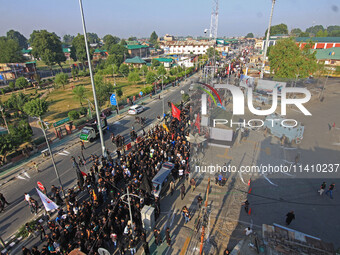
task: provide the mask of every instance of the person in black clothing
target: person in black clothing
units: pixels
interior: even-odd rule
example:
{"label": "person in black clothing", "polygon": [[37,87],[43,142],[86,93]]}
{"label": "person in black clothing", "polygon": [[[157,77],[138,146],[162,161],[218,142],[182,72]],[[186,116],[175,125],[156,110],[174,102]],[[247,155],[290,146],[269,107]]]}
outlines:
{"label": "person in black clothing", "polygon": [[247,199],[242,205],[244,205],[244,208],[247,214],[248,214],[249,210],[249,203]]}
{"label": "person in black clothing", "polygon": [[0,193],[0,199],[4,206],[5,204],[9,205],[11,203],[8,203],[6,199],[2,193]]}
{"label": "person in black clothing", "polygon": [[286,214],[286,225],[288,225],[293,221],[291,220],[295,219],[295,216],[294,211],[292,211]]}
{"label": "person in black clothing", "polygon": [[23,248],[22,246],[22,255],[31,255],[32,254],[30,250],[24,246]]}
{"label": "person in black clothing", "polygon": [[197,202],[199,206],[200,209],[203,201],[203,200],[200,194],[197,198]]}
{"label": "person in black clothing", "polygon": [[158,246],[158,233],[157,228],[154,228],[153,233],[154,231],[154,236],[156,245]]}
{"label": "person in black clothing", "polygon": [[144,252],[145,255],[150,255],[150,252],[148,242],[144,242],[142,246],[143,246]]}
{"label": "person in black clothing", "polygon": [[183,200],[185,196],[185,187],[184,183],[183,183],[180,189],[181,195],[181,200]]}
{"label": "person in black clothing", "polygon": [[157,229],[157,245],[161,245],[162,241],[162,239],[161,234],[159,229]]}
{"label": "person in black clothing", "polygon": [[333,199],[332,192],[333,194],[333,190],[335,186],[335,183],[333,183],[328,187],[330,188],[326,191],[325,195],[328,195],[328,192],[330,194],[330,198]]}
{"label": "person in black clothing", "polygon": [[167,227],[166,232],[165,231],[167,245],[170,246],[171,244],[170,230],[169,227]]}

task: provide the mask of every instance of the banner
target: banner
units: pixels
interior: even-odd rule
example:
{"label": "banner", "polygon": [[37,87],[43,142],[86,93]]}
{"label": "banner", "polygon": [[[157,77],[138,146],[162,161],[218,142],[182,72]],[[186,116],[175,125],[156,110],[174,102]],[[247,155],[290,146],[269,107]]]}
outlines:
{"label": "banner", "polygon": [[55,203],[39,190],[36,188],[37,191],[42,202],[44,206],[46,211],[48,211],[55,210],[59,208],[59,206],[55,204]]}
{"label": "banner", "polygon": [[172,103],[171,102],[172,110],[172,115],[173,117],[178,119],[180,122],[180,115],[181,111]]}

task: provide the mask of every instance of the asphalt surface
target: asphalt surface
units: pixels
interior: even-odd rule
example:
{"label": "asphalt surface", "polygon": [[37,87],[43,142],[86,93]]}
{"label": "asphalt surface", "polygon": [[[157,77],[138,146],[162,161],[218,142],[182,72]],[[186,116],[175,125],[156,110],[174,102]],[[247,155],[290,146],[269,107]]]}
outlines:
{"label": "asphalt surface", "polygon": [[[37,186],[37,181],[40,181],[46,188],[49,193],[52,185],[60,186],[50,159],[44,163],[39,165],[39,173],[32,170],[28,171],[26,175],[22,175],[21,179],[17,179],[8,183],[1,188],[1,192],[11,204],[7,206],[5,211],[1,213],[0,226],[0,237],[5,240],[12,236],[18,229],[21,226],[33,218],[28,205],[24,198],[24,193],[27,192],[41,204],[39,197],[35,189]],[[169,112],[168,101],[177,102],[181,102],[181,90],[188,92],[190,81],[195,78],[191,77],[186,80],[188,81],[183,81],[179,87],[172,87],[167,89],[161,96],[161,101],[157,97],[151,102],[145,105],[145,111],[137,116],[146,118],[148,126],[157,120],[157,116],[162,116],[163,112],[163,106],[162,101],[164,96],[164,110]],[[80,146],[77,144],[61,152],[54,153],[56,165],[60,176],[61,181],[65,190],[76,185],[76,175],[75,171],[72,167],[71,156],[77,157],[81,155]],[[105,145],[112,153],[116,149],[115,145],[111,143],[110,138],[111,131],[116,135],[119,134],[125,137],[125,143],[130,142],[130,133],[132,125],[137,132],[141,130],[141,126],[135,123],[135,117],[129,115],[114,123],[112,118],[109,122],[109,131],[104,134]],[[100,139],[92,143],[86,143],[84,154],[87,159],[93,154],[101,155]],[[69,146],[70,141],[64,144],[65,148]],[[82,171],[89,170],[82,167]],[[194,77],[197,77],[197,73]]]}

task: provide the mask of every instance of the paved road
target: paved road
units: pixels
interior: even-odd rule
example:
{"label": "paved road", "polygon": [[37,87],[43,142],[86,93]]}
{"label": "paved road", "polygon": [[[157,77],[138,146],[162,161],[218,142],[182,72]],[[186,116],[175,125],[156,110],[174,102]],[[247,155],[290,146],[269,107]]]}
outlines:
{"label": "paved road", "polygon": [[[1,213],[0,226],[0,236],[5,240],[15,233],[19,227],[32,218],[29,207],[24,199],[24,193],[27,192],[41,203],[35,190],[37,181],[42,182],[49,192],[51,185],[58,185],[58,181],[49,159],[39,167],[42,172],[38,173],[31,171],[26,172],[29,175],[22,175],[24,179],[17,179],[2,187],[1,191],[10,203],[5,212]],[[184,81],[180,87],[169,88],[162,96],[160,101],[158,98],[146,105],[146,110],[138,116],[142,117],[146,117],[148,125],[155,121],[157,116],[161,116],[163,111],[162,100],[164,95],[164,103],[165,111],[169,110],[167,103],[168,101],[177,102],[181,101],[181,90],[188,91],[190,83]],[[65,189],[72,187],[76,184],[76,174],[72,166],[70,159],[72,155],[76,157],[80,154],[80,146],[76,145],[66,150],[60,154],[55,154],[55,159],[62,183]],[[130,137],[130,131],[133,124],[136,131],[141,129],[140,125],[135,123],[134,116],[127,116],[119,121],[113,123],[111,119],[108,124],[111,132],[125,136],[125,141],[129,143]],[[100,143],[99,138],[93,144],[86,143],[85,157],[89,157],[92,153],[101,154]],[[105,146],[112,152],[115,148],[110,140],[110,132],[106,132],[105,136]]]}

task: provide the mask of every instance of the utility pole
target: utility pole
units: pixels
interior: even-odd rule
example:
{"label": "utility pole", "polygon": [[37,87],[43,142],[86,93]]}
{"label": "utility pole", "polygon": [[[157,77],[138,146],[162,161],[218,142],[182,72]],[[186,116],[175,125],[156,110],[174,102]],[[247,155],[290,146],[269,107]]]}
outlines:
{"label": "utility pole", "polygon": [[[56,166],[52,151],[51,150],[48,139],[47,138],[45,130],[43,121],[42,121],[41,117],[39,117],[39,121],[41,126],[42,131],[44,135],[48,149],[53,166],[58,180],[59,184],[61,188],[62,193],[64,197],[65,201],[67,201],[66,198],[63,187],[58,171]],[[67,203],[68,205],[68,202]]]}
{"label": "utility pole", "polygon": [[93,93],[95,107],[97,118],[97,122],[99,133],[101,144],[102,154],[105,158],[106,156],[106,152],[105,145],[102,128],[101,125],[100,113],[96,96],[96,93],[94,81],[90,56],[88,44],[84,15],[83,11],[82,0],[79,0],[79,2],[81,14],[83,28],[84,36],[86,50],[88,63],[89,64],[89,68]]}
{"label": "utility pole", "polygon": [[265,63],[266,59],[267,52],[269,41],[270,30],[271,26],[273,13],[275,2],[277,0],[272,0],[272,5],[270,17],[268,29],[266,37],[264,52],[263,61],[261,70],[260,79],[263,79]]}

